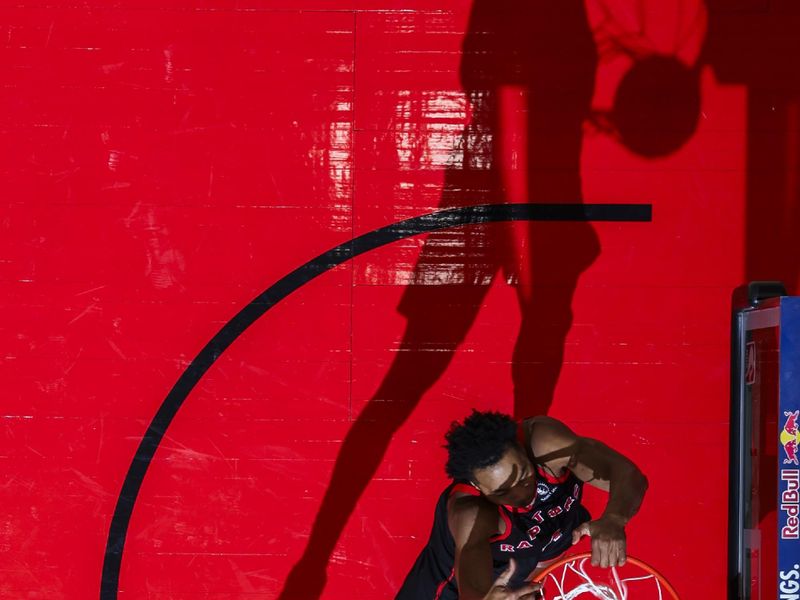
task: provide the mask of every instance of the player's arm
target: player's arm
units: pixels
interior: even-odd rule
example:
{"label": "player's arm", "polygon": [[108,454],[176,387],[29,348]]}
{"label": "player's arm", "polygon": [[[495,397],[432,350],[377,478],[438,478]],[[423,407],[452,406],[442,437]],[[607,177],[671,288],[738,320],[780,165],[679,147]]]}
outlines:
{"label": "player's arm", "polygon": [[646,477],[630,459],[595,439],[578,436],[563,423],[550,417],[541,416],[526,420],[529,438],[532,442],[532,451],[538,462],[546,465],[555,472],[567,467],[580,479],[610,494],[603,516],[592,522],[581,526],[573,533],[573,540],[577,541],[584,534],[592,535],[592,562],[601,566],[622,565],[626,559],[624,526],[639,509],[648,485]]}
{"label": "player's arm", "polygon": [[513,574],[514,567],[513,563],[497,580],[493,581],[493,565],[491,553],[490,538],[496,533],[498,521],[497,508],[482,499],[471,496],[451,499],[448,509],[448,524],[455,542],[455,574],[460,600],[512,600],[533,598],[533,592],[539,586],[529,586],[513,591],[505,587]]}

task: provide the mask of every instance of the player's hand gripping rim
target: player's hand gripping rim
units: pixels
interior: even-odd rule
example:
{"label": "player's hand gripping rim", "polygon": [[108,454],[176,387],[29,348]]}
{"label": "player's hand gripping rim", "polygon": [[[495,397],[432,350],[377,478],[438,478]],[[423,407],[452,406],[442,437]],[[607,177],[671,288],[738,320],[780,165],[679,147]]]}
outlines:
{"label": "player's hand gripping rim", "polygon": [[591,537],[591,547],[592,551],[591,564],[604,568],[622,566],[626,563],[626,537],[623,525],[611,518],[602,517],[594,521],[581,523],[572,533],[572,542],[574,546],[583,536],[587,535]]}

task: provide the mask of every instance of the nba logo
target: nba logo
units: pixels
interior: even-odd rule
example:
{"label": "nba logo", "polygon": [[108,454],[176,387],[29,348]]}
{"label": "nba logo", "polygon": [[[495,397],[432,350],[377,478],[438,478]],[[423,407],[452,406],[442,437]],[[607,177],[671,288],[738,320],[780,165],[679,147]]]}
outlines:
{"label": "nba logo", "polygon": [[756,373],[756,349],[755,342],[748,342],[746,348],[746,364],[745,383],[748,385],[755,383]]}

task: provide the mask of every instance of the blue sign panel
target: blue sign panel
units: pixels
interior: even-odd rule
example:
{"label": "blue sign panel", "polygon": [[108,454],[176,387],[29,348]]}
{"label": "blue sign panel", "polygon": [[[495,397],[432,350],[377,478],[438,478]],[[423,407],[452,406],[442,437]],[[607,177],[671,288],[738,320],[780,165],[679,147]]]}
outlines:
{"label": "blue sign panel", "polygon": [[800,457],[800,352],[800,297],[782,297],[781,302],[780,347],[780,394],[778,418],[778,528],[778,587],[780,600],[800,600]]}

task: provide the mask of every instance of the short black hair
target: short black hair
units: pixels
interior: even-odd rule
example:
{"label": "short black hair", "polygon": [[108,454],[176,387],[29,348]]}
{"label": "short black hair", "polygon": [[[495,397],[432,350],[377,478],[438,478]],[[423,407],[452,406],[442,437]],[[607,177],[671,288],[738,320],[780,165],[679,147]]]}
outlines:
{"label": "short black hair", "polygon": [[517,423],[508,415],[493,411],[481,412],[473,409],[471,414],[464,419],[463,424],[455,421],[451,425],[449,430],[445,435],[448,458],[445,468],[447,475],[453,479],[473,481],[473,471],[496,464],[508,449],[517,445]]}

